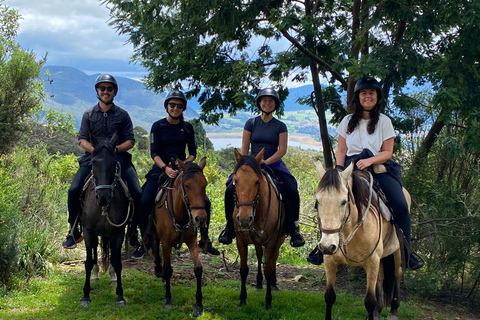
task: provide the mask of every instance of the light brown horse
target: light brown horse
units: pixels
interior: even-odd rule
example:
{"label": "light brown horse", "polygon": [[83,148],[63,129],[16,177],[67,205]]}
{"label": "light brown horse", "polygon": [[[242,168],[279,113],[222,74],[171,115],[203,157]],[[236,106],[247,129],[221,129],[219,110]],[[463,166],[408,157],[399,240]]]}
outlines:
{"label": "light brown horse", "polygon": [[265,248],[265,260],[264,273],[267,284],[265,299],[265,310],[271,309],[272,296],[271,292],[272,287],[276,288],[276,263],[279,253],[279,249],[285,240],[283,205],[278,199],[273,186],[262,173],[260,164],[263,159],[264,149],[259,152],[256,157],[242,155],[235,149],[236,166],[233,175],[235,209],[233,215],[233,219],[236,231],[236,240],[241,262],[240,272],[241,276],[241,283],[240,306],[246,305],[247,296],[246,281],[249,270],[247,262],[248,244],[254,244],[257,257],[257,289],[261,289],[263,280],[261,269],[263,254]]}
{"label": "light brown horse", "polygon": [[[380,214],[378,199],[372,187],[373,177],[367,172],[353,171],[353,163],[342,172],[330,168],[325,171],[321,163],[317,160],[316,167],[320,181],[316,194],[319,228],[322,234],[319,248],[324,254],[325,273],[327,280],[325,296],[326,308],[325,319],[332,319],[332,308],[337,296],[334,288],[337,269],[340,264],[344,264],[361,267],[366,271],[367,277],[366,295],[364,302],[370,320],[380,319],[380,314],[384,304],[390,304],[390,311],[388,319],[398,319],[397,312],[400,300],[400,283],[403,272],[401,264],[401,255],[399,241],[394,226]],[[410,207],[409,197],[407,201]]]}
{"label": "light brown horse", "polygon": [[178,169],[181,171],[175,179],[171,188],[167,188],[159,201],[155,206],[154,222],[157,235],[162,247],[163,263],[159,253],[159,243],[155,240],[154,247],[155,264],[156,264],[155,272],[158,277],[162,276],[165,282],[165,296],[166,300],[165,309],[170,309],[173,307],[171,294],[171,279],[173,271],[171,264],[171,253],[174,246],[178,248],[184,243],[188,246],[191,258],[194,264],[194,273],[196,277],[196,301],[193,311],[194,316],[199,316],[203,311],[202,298],[202,290],[201,286],[203,269],[199,257],[197,237],[197,229],[205,226],[207,219],[207,215],[205,203],[207,182],[203,172],[206,162],[206,158],[202,158],[198,164],[190,162],[183,162],[177,158]]}

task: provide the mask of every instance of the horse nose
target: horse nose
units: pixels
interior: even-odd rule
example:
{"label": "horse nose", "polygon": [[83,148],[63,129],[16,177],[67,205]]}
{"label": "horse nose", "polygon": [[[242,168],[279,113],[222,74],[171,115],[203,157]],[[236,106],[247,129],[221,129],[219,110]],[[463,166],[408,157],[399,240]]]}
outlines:
{"label": "horse nose", "polygon": [[207,218],[205,217],[195,216],[194,221],[195,225],[199,227],[206,227]]}
{"label": "horse nose", "polygon": [[248,215],[247,217],[243,217],[238,214],[237,214],[236,218],[239,224],[242,228],[249,228],[253,222],[253,215]]}
{"label": "horse nose", "polygon": [[335,244],[331,244],[327,246],[324,246],[324,245],[320,243],[319,245],[319,249],[325,254],[329,255],[334,254],[337,250],[337,246]]}

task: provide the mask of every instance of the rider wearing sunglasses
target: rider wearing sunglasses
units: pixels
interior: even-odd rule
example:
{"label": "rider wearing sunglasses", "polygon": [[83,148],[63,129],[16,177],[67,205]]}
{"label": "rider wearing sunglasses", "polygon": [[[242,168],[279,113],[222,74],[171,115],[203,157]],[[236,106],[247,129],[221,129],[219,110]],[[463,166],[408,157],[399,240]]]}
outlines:
{"label": "rider wearing sunglasses", "polygon": [[[150,144],[151,156],[154,162],[153,166],[146,176],[146,181],[143,187],[143,193],[140,205],[140,230],[142,235],[145,235],[149,216],[154,207],[155,197],[159,186],[163,184],[168,178],[175,178],[179,172],[170,165],[170,158],[174,159],[178,158],[183,161],[194,161],[196,157],[195,133],[192,125],[184,120],[183,112],[186,110],[187,102],[185,95],[180,90],[171,90],[165,98],[164,106],[168,116],[155,122],[152,126],[150,136]],[[210,201],[207,196],[205,200],[207,215],[207,228],[206,232],[201,232],[201,239],[199,243],[200,249],[207,245],[207,252],[213,255],[219,255],[220,253],[212,244],[208,237],[208,225],[210,220],[211,208]],[[142,244],[132,255],[132,259],[140,259],[144,256],[146,249]],[[188,149],[188,158],[186,152],[186,146]]]}
{"label": "rider wearing sunglasses", "polygon": [[[127,182],[131,194],[135,202],[135,208],[138,208],[142,192],[136,172],[131,161],[131,156],[127,151],[133,148],[135,142],[133,130],[133,125],[130,117],[126,111],[114,104],[113,100],[118,92],[118,85],[116,80],[113,76],[106,74],[102,74],[96,78],[95,85],[95,89],[99,102],[84,113],[80,127],[78,139],[80,147],[85,150],[85,154],[78,159],[79,165],[79,169],[73,179],[70,187],[68,191],[68,207],[70,230],[64,243],[63,247],[67,249],[72,249],[76,247],[76,243],[80,242],[83,238],[79,229],[77,221],[78,214],[81,208],[80,199],[84,182],[86,178],[91,171],[91,166],[90,161],[94,148],[98,141],[106,138],[111,139],[116,132],[119,140],[116,150],[118,161],[120,162],[122,170],[122,176]],[[133,216],[139,216],[135,212]]]}

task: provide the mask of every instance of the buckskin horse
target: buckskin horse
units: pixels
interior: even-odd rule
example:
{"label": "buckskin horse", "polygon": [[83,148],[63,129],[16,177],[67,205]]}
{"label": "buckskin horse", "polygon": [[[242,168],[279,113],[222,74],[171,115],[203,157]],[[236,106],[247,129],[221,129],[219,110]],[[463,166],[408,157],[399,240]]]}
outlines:
{"label": "buckskin horse", "polygon": [[155,239],[153,247],[153,253],[155,257],[155,273],[157,277],[162,276],[165,282],[165,309],[171,309],[173,306],[171,292],[171,279],[173,272],[171,261],[172,247],[180,248],[183,243],[187,244],[194,267],[194,272],[196,279],[196,301],[193,311],[193,316],[198,316],[203,312],[202,295],[202,278],[203,268],[199,257],[197,237],[197,229],[206,226],[207,216],[205,201],[207,181],[203,173],[207,158],[202,158],[198,163],[177,161],[180,172],[173,182],[172,187],[164,187],[164,191],[156,205],[153,223],[156,231],[156,237],[161,243],[163,262],[163,269],[159,249],[159,243]]}
{"label": "buckskin horse", "polygon": [[327,279],[325,295],[326,309],[325,319],[332,319],[332,308],[336,299],[335,286],[337,267],[342,264],[362,267],[366,271],[367,279],[366,295],[364,302],[370,320],[379,319],[384,304],[390,304],[390,312],[387,319],[398,319],[397,312],[400,300],[400,283],[403,272],[401,264],[401,254],[399,241],[393,224],[386,220],[380,212],[378,198],[373,189],[373,177],[369,172],[353,171],[353,163],[342,172],[332,168],[325,170],[320,161],[316,161],[316,168],[320,181],[316,194],[319,228],[322,234],[319,248],[324,254],[325,275]]}
{"label": "buckskin horse", "polygon": [[[122,269],[121,250],[125,233],[125,229],[132,203],[126,195],[126,187],[121,179],[121,169],[115,153],[115,149],[117,141],[117,136],[115,133],[111,140],[101,140],[95,147],[91,158],[92,168],[92,173],[85,184],[84,199],[82,206],[81,221],[86,249],[86,258],[85,267],[86,275],[84,287],[84,295],[81,301],[82,306],[87,306],[91,301],[89,294],[91,289],[90,278],[92,271],[97,265],[97,256],[98,236],[102,236],[102,247],[104,251],[103,257],[104,267],[108,266],[109,259],[116,276],[116,283],[117,305],[122,306],[126,304],[123,294],[121,273]],[[94,270],[94,278],[97,271]]]}
{"label": "buckskin horse", "polygon": [[263,256],[265,248],[265,260],[264,273],[267,285],[265,299],[265,309],[270,310],[272,301],[272,287],[276,289],[276,263],[279,253],[279,249],[285,240],[283,205],[277,195],[273,185],[262,172],[260,164],[263,159],[264,149],[259,152],[256,157],[242,155],[235,149],[235,158],[237,163],[233,173],[234,197],[235,208],[233,215],[233,219],[236,232],[236,240],[241,262],[240,272],[241,280],[240,306],[245,305],[247,297],[246,284],[249,268],[247,263],[248,245],[252,243],[255,247],[257,259],[257,281],[256,288],[261,290],[263,279],[261,269]]}

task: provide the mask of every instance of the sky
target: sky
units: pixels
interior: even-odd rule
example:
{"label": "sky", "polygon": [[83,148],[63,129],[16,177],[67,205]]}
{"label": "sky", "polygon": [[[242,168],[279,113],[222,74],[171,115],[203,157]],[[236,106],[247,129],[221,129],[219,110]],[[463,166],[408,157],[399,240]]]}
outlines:
{"label": "sky", "polygon": [[68,66],[77,68],[88,74],[109,73],[134,79],[141,79],[147,72],[141,65],[129,62],[133,52],[133,46],[127,43],[127,36],[119,36],[113,27],[108,25],[109,17],[109,9],[98,0],[4,0],[3,5],[13,8],[18,11],[22,18],[19,22],[20,28],[16,39],[24,49],[33,51],[40,60],[48,52],[46,66]]}

